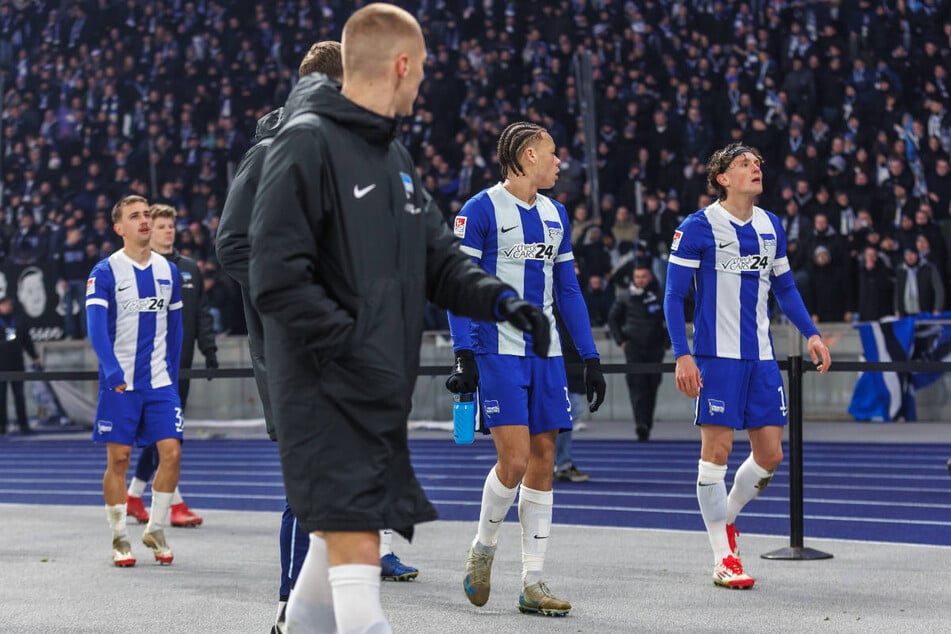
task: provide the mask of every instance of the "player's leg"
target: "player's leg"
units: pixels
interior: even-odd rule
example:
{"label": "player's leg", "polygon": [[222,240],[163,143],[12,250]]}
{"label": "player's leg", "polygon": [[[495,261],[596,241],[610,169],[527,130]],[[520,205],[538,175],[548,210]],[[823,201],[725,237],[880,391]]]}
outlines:
{"label": "player's leg", "polygon": [[177,484],[172,495],[170,511],[170,522],[173,527],[199,527],[203,522],[203,518],[192,511],[183,500],[180,490],[180,488]]}
{"label": "player's leg", "polygon": [[553,501],[552,480],[556,437],[562,429],[570,429],[572,404],[565,382],[564,364],[560,356],[549,359],[532,359],[532,388],[529,405],[530,454],[528,466],[519,493],[519,516],[522,540],[522,591],[519,598],[519,611],[554,616],[566,616],[571,608],[571,603],[554,597],[543,578],[543,570],[550,537]]}
{"label": "player's leg", "polygon": [[480,380],[479,396],[483,421],[490,431],[497,453],[497,462],[490,470],[484,482],[477,533],[468,551],[463,585],[466,596],[473,605],[482,606],[488,601],[491,585],[491,569],[501,526],[514,501],[529,458],[530,442],[528,428],[527,389],[529,378],[525,370],[524,360],[517,357],[498,355],[477,355],[476,360],[479,368]]}
{"label": "player's leg", "polygon": [[147,523],[149,519],[149,513],[145,508],[142,498],[146,486],[151,479],[158,465],[158,452],[154,443],[142,449],[140,453],[135,472],[127,491],[127,514],[132,516],[140,523]]}
{"label": "player's leg", "polygon": [[728,498],[727,519],[727,531],[733,553],[738,556],[739,550],[736,544],[738,533],[735,526],[736,518],[747,503],[759,495],[768,484],[783,457],[782,441],[787,409],[782,377],[775,362],[757,362],[757,368],[751,375],[746,414],[751,449],[751,453],[737,470]]}
{"label": "player's leg", "polygon": [[735,428],[742,428],[751,364],[738,360],[697,357],[697,363],[703,383],[695,414],[695,423],[701,426],[701,454],[698,466],[697,493],[698,502],[713,552],[715,565],[713,579],[715,584],[732,588],[749,588],[755,582],[743,573],[742,565],[731,549],[727,528],[727,493],[725,483],[728,458],[732,449]]}
{"label": "player's leg", "polygon": [[[380,598],[379,533],[362,531],[347,532],[330,531],[323,533],[327,543],[328,567],[328,577],[332,593],[335,620],[338,632],[372,632],[376,634],[388,634],[392,631],[384,615]],[[299,577],[291,602],[296,601],[295,597],[302,588],[303,579]]]}
{"label": "player's leg", "polygon": [[8,424],[7,403],[7,381],[0,381],[0,437],[6,433]]}
{"label": "player's leg", "polygon": [[92,441],[105,443],[107,463],[102,482],[106,512],[112,533],[112,552],[114,564],[119,567],[135,566],[136,561],[132,554],[126,522],[125,504],[126,494],[126,477],[130,460],[131,451],[142,410],[140,396],[135,392],[119,393],[109,390],[100,390],[96,413],[96,424],[93,429]]}
{"label": "player's leg", "polygon": [[125,479],[129,464],[131,451],[131,445],[112,443],[107,443],[107,464],[103,479],[103,489],[107,516],[112,532],[113,558],[114,565],[118,567],[130,567],[135,565],[136,561],[132,554],[126,519],[125,504]]}
{"label": "player's leg", "polygon": [[146,442],[155,442],[159,457],[159,465],[152,484],[152,500],[150,518],[142,537],[142,542],[152,549],[155,560],[162,564],[170,564],[173,560],[173,554],[165,539],[164,528],[168,526],[170,509],[174,492],[179,480],[182,441],[184,426],[184,421],[177,391],[174,385],[143,392],[143,422],[138,435]]}
{"label": "player's leg", "polygon": [[[285,517],[290,516],[290,521],[282,523],[282,569],[284,564],[284,542],[285,526],[291,543],[288,554],[288,572],[282,575],[282,596],[286,587],[290,595],[287,605],[286,618],[279,618],[271,634],[279,634],[285,631],[308,633],[309,632],[336,632],[336,623],[333,594],[329,579],[329,570],[327,544],[321,533],[308,534],[300,528],[288,505],[285,511]],[[305,554],[304,560],[298,560],[297,556],[302,550]],[[294,580],[285,587],[285,578]],[[279,626],[280,623],[286,623],[286,630]],[[303,546],[296,543],[303,540]]]}
{"label": "player's leg", "polygon": [[[279,600],[276,618],[272,633],[280,634],[285,631],[286,612],[289,597],[303,568],[308,553],[311,537],[303,528],[293,514],[289,502],[285,501],[285,509],[282,515],[280,534],[280,553],[281,573],[279,589]],[[326,545],[321,537],[321,546],[324,550],[323,561],[326,562]],[[331,603],[328,586],[326,603]],[[324,562],[324,579],[326,577],[326,567]]]}
{"label": "player's leg", "polygon": [[415,579],[418,575],[418,569],[404,564],[396,554],[392,551],[392,541],[393,531],[390,529],[384,529],[380,531],[380,555],[381,577],[384,580],[401,581],[409,581]]}

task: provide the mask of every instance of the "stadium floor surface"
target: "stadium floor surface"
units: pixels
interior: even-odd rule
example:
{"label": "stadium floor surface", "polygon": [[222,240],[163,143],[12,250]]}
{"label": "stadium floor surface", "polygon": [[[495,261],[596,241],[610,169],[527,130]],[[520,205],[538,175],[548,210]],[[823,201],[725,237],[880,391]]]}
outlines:
{"label": "stadium floor surface", "polygon": [[[889,425],[807,424],[804,436],[805,545],[834,555],[834,559],[814,561],[766,561],[757,556],[789,545],[788,463],[784,464],[762,497],[748,506],[739,523],[744,563],[758,583],[752,592],[729,592],[712,586],[710,554],[693,491],[697,449],[696,430],[685,424],[659,423],[651,443],[633,442],[629,423],[598,423],[575,435],[575,462],[593,476],[589,483],[556,483],[555,525],[545,573],[554,591],[575,604],[570,618],[554,620],[518,614],[519,535],[514,510],[505,525],[493,577],[493,596],[484,608],[471,607],[462,595],[460,571],[477,515],[482,480],[495,458],[491,442],[483,438],[467,447],[455,447],[442,431],[412,431],[411,443],[418,476],[440,513],[441,521],[421,526],[412,545],[395,539],[396,553],[422,571],[417,582],[383,585],[384,608],[396,632],[678,632],[740,630],[815,632],[943,632],[951,618],[951,478],[945,465],[951,453],[946,424]],[[133,541],[140,564],[132,570],[112,569],[100,485],[105,452],[81,434],[39,434],[0,441],[0,632],[268,632],[276,600],[277,532],[283,499],[275,446],[252,431],[247,438],[212,424],[192,428],[183,453],[182,489],[190,505],[206,517],[200,529],[171,529],[167,537],[177,556],[170,568],[145,562],[146,548]],[[739,437],[730,474],[746,453]],[[708,608],[716,600],[716,617]]]}

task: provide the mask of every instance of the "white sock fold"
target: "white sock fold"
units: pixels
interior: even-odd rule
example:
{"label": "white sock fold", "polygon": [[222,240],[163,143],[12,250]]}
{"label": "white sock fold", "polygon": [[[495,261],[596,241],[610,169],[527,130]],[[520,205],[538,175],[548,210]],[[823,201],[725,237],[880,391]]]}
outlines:
{"label": "white sock fold", "polygon": [[553,502],[553,491],[541,491],[529,488],[522,484],[520,488],[518,510],[521,527],[522,549],[522,579],[523,587],[533,584],[541,580],[549,540]]}
{"label": "white sock fold", "polygon": [[727,502],[727,496],[725,484],[727,465],[719,465],[701,460],[698,467],[697,497],[704,522],[713,551],[715,564],[719,563],[726,557],[732,554],[726,532]]}
{"label": "white sock fold", "polygon": [[508,488],[502,483],[498,477],[495,466],[493,466],[488,475],[484,484],[482,502],[478,528],[477,541],[486,547],[493,547],[497,545],[499,531],[506,515],[517,495],[518,487]]}
{"label": "white sock fold", "polygon": [[167,526],[169,522],[169,512],[173,493],[155,491],[153,487],[151,501],[150,518],[145,532],[150,533],[163,528]]}
{"label": "white sock fold", "polygon": [[126,515],[126,504],[114,505],[107,505],[105,507],[109,523],[112,530],[113,539],[119,538],[128,541],[128,535]]}
{"label": "white sock fold", "polygon": [[758,496],[771,480],[773,472],[765,469],[756,463],[751,453],[737,470],[727,501],[727,510],[726,521],[728,525],[735,522],[738,515],[747,503]]}
{"label": "white sock fold", "polygon": [[334,610],[334,599],[329,579],[326,541],[317,535],[311,534],[308,551],[287,604],[286,619],[287,631],[302,634],[333,634],[337,632]]}
{"label": "white sock fold", "polygon": [[183,499],[178,486],[177,485],[172,494],[171,503],[173,505],[179,504],[183,503]]}
{"label": "white sock fold", "polygon": [[329,568],[328,578],[332,589],[334,613],[339,634],[391,634],[392,631],[384,616],[380,598],[380,566],[360,564],[346,564]]}
{"label": "white sock fold", "polygon": [[146,486],[147,482],[140,479],[136,477],[133,477],[128,488],[127,493],[129,496],[136,497],[142,497]]}

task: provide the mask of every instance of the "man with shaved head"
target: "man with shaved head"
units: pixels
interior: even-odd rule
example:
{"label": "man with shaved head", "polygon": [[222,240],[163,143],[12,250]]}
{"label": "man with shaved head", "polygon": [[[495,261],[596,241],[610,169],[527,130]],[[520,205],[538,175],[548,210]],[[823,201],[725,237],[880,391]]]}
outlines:
{"label": "man with shaved head", "polygon": [[[393,5],[373,3],[355,12],[345,23],[342,37],[343,83],[340,89],[330,82],[300,81],[285,105],[286,120],[267,152],[250,222],[250,296],[263,321],[267,380],[287,496],[295,516],[310,535],[310,547],[287,607],[287,628],[292,632],[390,633],[380,602],[379,530],[388,527],[410,539],[416,523],[435,519],[436,513],[417,481],[410,462],[406,426],[417,369],[426,301],[481,321],[507,320],[530,333],[546,320],[539,310],[519,298],[513,289],[480,269],[461,251],[437,209],[423,189],[408,151],[395,139],[398,115],[410,115],[422,79],[426,52],[422,32],[413,15]],[[546,323],[535,338],[549,336]]]}

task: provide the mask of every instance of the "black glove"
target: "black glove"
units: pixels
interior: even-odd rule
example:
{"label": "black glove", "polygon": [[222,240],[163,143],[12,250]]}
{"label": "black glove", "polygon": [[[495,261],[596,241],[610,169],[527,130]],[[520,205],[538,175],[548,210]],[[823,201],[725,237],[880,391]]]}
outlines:
{"label": "black glove", "polygon": [[597,358],[591,358],[584,361],[585,368],[584,373],[584,378],[587,398],[590,412],[596,412],[604,400],[606,389],[606,383],[600,365],[600,360]]}
{"label": "black glove", "polygon": [[514,296],[507,296],[501,302],[499,308],[499,314],[507,321],[520,330],[532,335],[532,348],[537,357],[547,358],[550,342],[550,322],[541,309],[533,304]]}
{"label": "black glove", "polygon": [[461,350],[456,354],[455,363],[452,372],[446,380],[446,386],[449,391],[453,393],[474,393],[478,386],[479,374],[472,350]]}
{"label": "black glove", "polygon": [[[206,369],[219,369],[219,364],[215,353],[211,352],[205,356],[205,365]],[[207,381],[211,381],[213,377],[207,377]]]}

